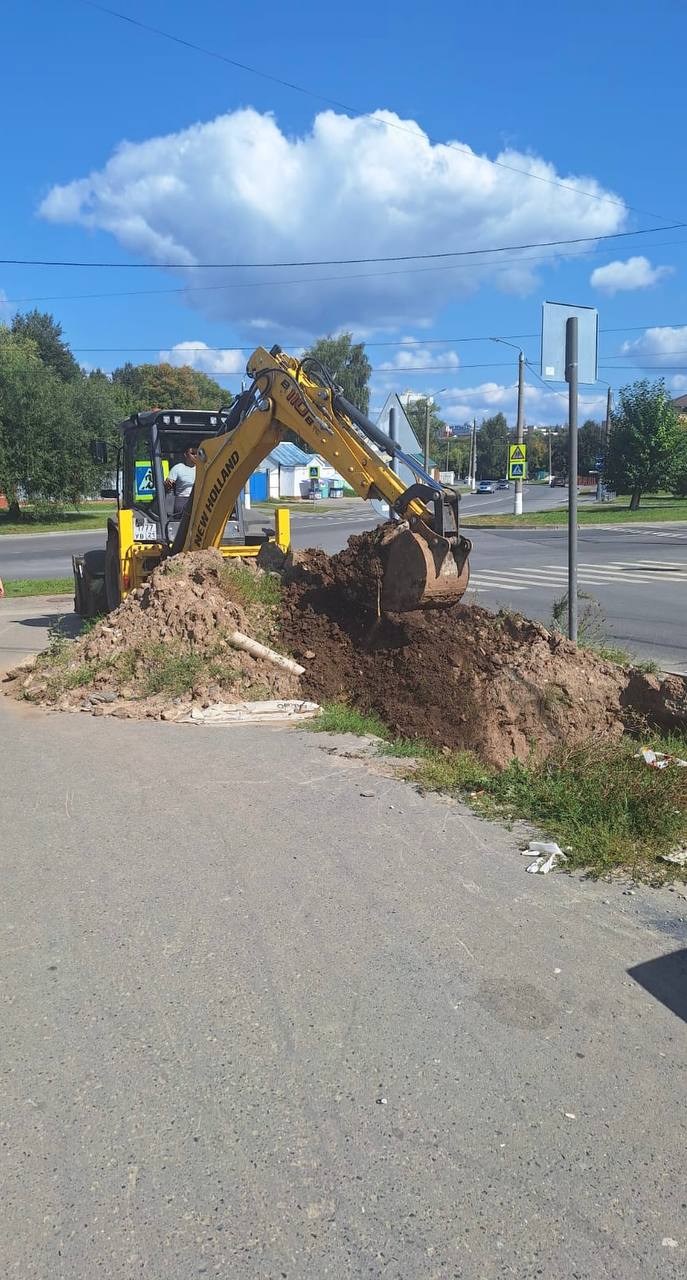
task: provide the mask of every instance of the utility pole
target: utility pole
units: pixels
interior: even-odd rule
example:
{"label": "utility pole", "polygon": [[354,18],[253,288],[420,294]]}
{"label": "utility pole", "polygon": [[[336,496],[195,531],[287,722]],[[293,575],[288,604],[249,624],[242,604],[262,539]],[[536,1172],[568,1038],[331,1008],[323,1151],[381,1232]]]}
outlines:
{"label": "utility pole", "polygon": [[[517,412],[516,441],[520,446],[524,443],[524,399],[525,361],[524,352],[520,349],[518,367],[518,389]],[[523,479],[516,479],[514,485],[514,515],[521,516],[523,512]]]}
{"label": "utility pole", "polygon": [[612,403],[612,390],[609,384],[607,391],[607,400],[605,424],[605,429],[604,452],[607,456],[609,445],[611,425]]}
{"label": "utility pole", "polygon": [[428,396],[426,400],[425,419],[424,457],[424,469],[426,473],[428,469],[430,450],[430,400]]}
{"label": "utility pole", "polygon": [[477,435],[476,418],[473,418],[473,424],[471,440],[471,459],[470,482],[471,490],[474,494],[476,490],[476,475],[477,453]]}
{"label": "utility pole", "polygon": [[[525,356],[523,351],[507,340],[500,338],[491,338],[492,341],[508,345],[519,351],[518,374],[518,388],[516,434],[516,443],[520,445],[524,444],[524,398],[525,376]],[[514,486],[514,502],[513,511],[516,516],[523,515],[523,497],[524,475],[522,479],[515,479]]]}
{"label": "utility pole", "polygon": [[549,480],[551,480],[552,474],[552,436],[551,429],[549,426],[548,433],[548,456],[549,460],[548,467]]}
{"label": "utility pole", "polygon": [[577,644],[578,622],[577,577],[577,480],[578,458],[578,320],[575,315],[566,319],[565,375],[569,388],[568,508],[568,634],[571,641]]}

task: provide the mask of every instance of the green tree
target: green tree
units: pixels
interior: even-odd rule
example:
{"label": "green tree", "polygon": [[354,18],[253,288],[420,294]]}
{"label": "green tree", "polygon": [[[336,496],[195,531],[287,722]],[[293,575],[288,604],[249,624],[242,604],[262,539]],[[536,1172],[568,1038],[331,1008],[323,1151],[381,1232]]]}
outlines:
{"label": "green tree", "polygon": [[369,383],[372,367],[367,357],[363,343],[353,343],[352,333],[344,333],[337,337],[330,335],[318,339],[304,355],[319,360],[337,385],[341,387],[344,396],[364,413],[368,414],[369,404]]}
{"label": "green tree", "polygon": [[97,437],[114,440],[116,421],[127,413],[127,405],[105,374],[95,373],[85,376],[80,370],[77,379],[63,379],[41,359],[36,341],[0,325],[0,491],[6,493],[13,518],[21,517],[21,500],[44,502],[66,501],[75,504],[99,487],[99,470],[90,457],[90,439]]}
{"label": "green tree", "polygon": [[588,419],[583,424],[578,433],[578,474],[582,476],[589,475],[592,471],[597,470],[597,460],[605,455],[604,427],[598,422]]}
{"label": "green tree", "polygon": [[62,336],[63,331],[61,325],[55,321],[52,315],[34,310],[25,314],[16,313],[11,324],[11,333],[16,337],[31,340],[35,345],[39,356],[43,363],[50,368],[63,380],[76,380],[81,375],[81,369]]}
{"label": "green tree", "polygon": [[621,389],[618,398],[618,408],[612,415],[609,445],[604,476],[620,493],[631,493],[630,510],[637,510],[643,493],[671,487],[675,481],[682,444],[682,430],[662,379],[650,384],[647,380],[640,380]]}
{"label": "green tree", "polygon": [[432,399],[421,397],[408,402],[404,409],[418,443],[418,450],[424,457],[424,451],[427,416],[429,411],[429,449],[430,459],[443,466],[445,461],[447,437],[446,432],[446,423],[439,413],[436,405]]}
{"label": "green tree", "polygon": [[112,383],[127,391],[133,410],[160,408],[216,409],[231,402],[233,398],[232,394],[205,374],[188,366],[174,366],[166,363],[133,365],[128,363],[112,372]]}
{"label": "green tree", "polygon": [[477,433],[477,479],[495,479],[507,475],[509,432],[505,416],[501,412],[483,421]]}

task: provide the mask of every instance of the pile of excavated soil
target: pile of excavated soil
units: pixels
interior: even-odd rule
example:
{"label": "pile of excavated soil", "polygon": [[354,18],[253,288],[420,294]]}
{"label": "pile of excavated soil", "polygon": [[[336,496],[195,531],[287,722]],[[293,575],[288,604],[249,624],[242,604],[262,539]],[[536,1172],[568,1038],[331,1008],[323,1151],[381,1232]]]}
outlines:
{"label": "pile of excavated soil", "polygon": [[[659,679],[619,668],[525,617],[461,604],[397,615],[378,615],[383,529],[352,537],[346,550],[332,557],[318,550],[297,553],[283,568],[281,591],[254,561],[226,563],[218,551],[189,552],[166,561],[112,613],[75,642],[58,643],[40,657],[31,672],[18,672],[9,691],[49,705],[118,716],[180,718],[194,704],[302,696],[321,702],[342,700],[365,712],[375,712],[394,733],[454,749],[469,749],[486,763],[503,768],[513,757],[545,759],[558,748],[601,736],[619,737],[629,727],[687,728],[687,682],[678,676]],[[236,629],[300,660],[307,670],[301,678],[229,646],[226,634]]]}
{"label": "pile of excavated soil", "polygon": [[175,718],[189,709],[187,704],[206,705],[219,701],[296,697],[301,690],[298,677],[227,644],[226,633],[237,630],[273,647],[275,643],[274,605],[269,603],[269,593],[259,589],[267,578],[254,561],[226,563],[217,550],[184,553],[162,563],[143,586],[132,591],[121,605],[76,641],[58,643],[41,656],[29,674],[18,672],[13,689],[22,697],[68,709],[81,709],[103,714],[132,717]]}
{"label": "pile of excavated soil", "polygon": [[598,735],[617,736],[641,723],[666,729],[687,727],[687,688],[679,676],[663,680],[624,670],[522,616],[463,605],[377,617],[375,569],[379,533],[352,536],[346,551],[329,558],[322,550],[300,553],[285,580],[280,619],[282,642],[306,665],[302,692],[318,701],[344,700],[367,712],[376,712],[393,732],[455,749],[469,749],[486,763],[503,768],[514,756],[524,761],[533,754],[543,760],[561,745],[573,745]]}

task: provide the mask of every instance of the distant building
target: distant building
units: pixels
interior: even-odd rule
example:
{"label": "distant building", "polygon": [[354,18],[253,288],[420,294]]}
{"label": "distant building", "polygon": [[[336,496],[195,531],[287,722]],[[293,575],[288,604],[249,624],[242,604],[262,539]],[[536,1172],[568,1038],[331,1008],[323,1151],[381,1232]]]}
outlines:
{"label": "distant building", "polygon": [[687,420],[687,393],[686,395],[682,395],[672,400],[671,403],[673,407],[676,411],[680,419]]}
{"label": "distant building", "polygon": [[273,499],[308,498],[311,486],[311,469],[317,468],[318,479],[328,485],[332,482],[340,487],[344,484],[342,477],[319,455],[306,452],[291,442],[282,442],[268,455],[250,479],[250,496],[252,501],[257,502]]}
{"label": "distant building", "polygon": [[[391,410],[395,408],[397,438],[400,448],[417,462],[419,467],[423,466],[423,452],[406,412],[407,405],[425,397],[411,392],[405,392],[400,396],[393,391],[388,396],[375,424],[386,434],[390,435],[390,422]],[[415,482],[416,478],[409,468],[399,463],[399,477],[408,488]],[[432,475],[437,468],[436,461],[429,459],[429,470]]]}

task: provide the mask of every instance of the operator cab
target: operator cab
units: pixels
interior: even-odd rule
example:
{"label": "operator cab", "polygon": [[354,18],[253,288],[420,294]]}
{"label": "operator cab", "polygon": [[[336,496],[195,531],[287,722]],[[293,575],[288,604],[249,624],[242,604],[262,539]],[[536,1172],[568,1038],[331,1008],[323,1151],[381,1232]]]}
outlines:
{"label": "operator cab", "polygon": [[[227,431],[228,413],[187,410],[154,410],[134,414],[120,424],[123,440],[119,485],[122,507],[133,511],[133,542],[173,544],[180,522],[180,514],[174,515],[175,494],[165,490],[165,481],[173,467],[184,460],[185,451],[190,447],[197,448],[202,441]],[[245,543],[244,503],[240,502],[227,521],[222,541],[223,545],[241,545]]]}

